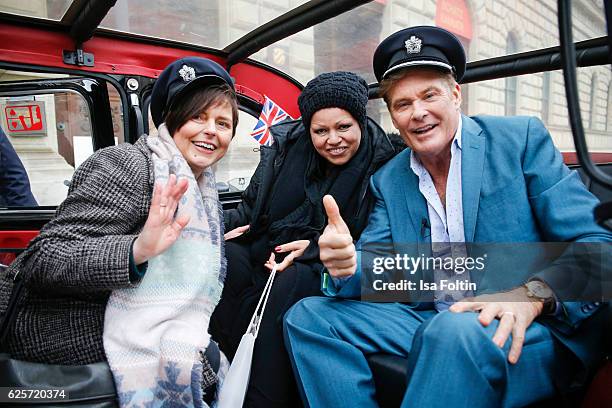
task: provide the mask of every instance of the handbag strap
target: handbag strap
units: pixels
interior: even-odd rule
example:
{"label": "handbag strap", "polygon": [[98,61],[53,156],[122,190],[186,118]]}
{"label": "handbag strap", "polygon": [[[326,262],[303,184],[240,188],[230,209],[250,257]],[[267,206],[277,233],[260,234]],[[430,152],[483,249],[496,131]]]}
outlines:
{"label": "handbag strap", "polygon": [[0,324],[0,347],[1,349],[4,345],[10,329],[17,317],[18,304],[22,294],[24,285],[18,268],[15,275],[13,278],[14,284],[5,314],[4,318]]}
{"label": "handbag strap", "polygon": [[267,302],[272,286],[276,273],[278,265],[275,265],[272,270],[253,314],[246,332],[247,333],[251,332],[256,339],[257,337],[260,325]]}

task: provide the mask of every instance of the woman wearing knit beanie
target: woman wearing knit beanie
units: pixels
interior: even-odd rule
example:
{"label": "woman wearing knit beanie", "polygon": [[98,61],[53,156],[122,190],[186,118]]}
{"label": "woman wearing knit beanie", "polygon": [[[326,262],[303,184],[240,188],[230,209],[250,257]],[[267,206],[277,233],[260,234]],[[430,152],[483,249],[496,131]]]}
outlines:
{"label": "woman wearing knit beanie", "polygon": [[[332,194],[356,240],[366,225],[374,201],[368,191],[370,175],[394,155],[394,149],[383,130],[365,114],[368,95],[367,82],[351,72],[333,72],[319,75],[308,83],[298,99],[302,119],[280,123],[270,128],[275,143],[269,147],[263,147],[261,160],[239,207],[225,212],[226,239],[233,239],[226,244],[227,274],[222,299],[211,320],[210,331],[228,357],[233,356],[259,299],[273,265],[278,263],[278,272],[269,297],[255,347],[249,386],[245,402],[247,407],[294,407],[300,404],[290,363],[283,343],[282,320],[284,313],[297,301],[308,296],[320,295],[322,266],[319,257],[317,241],[326,224],[326,216],[322,202],[324,194]],[[249,229],[244,234],[238,227],[249,225]]]}

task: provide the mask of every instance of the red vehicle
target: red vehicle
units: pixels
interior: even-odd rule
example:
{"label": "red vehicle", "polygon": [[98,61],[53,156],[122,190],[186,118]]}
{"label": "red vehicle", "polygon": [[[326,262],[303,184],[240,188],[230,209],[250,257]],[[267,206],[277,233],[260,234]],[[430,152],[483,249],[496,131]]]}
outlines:
{"label": "red vehicle", "polygon": [[[416,24],[439,25],[457,34],[468,53],[468,66],[462,85],[465,95],[462,108],[466,114],[527,114],[542,117],[569,166],[578,169],[587,187],[605,203],[597,211],[598,220],[612,230],[612,74],[609,67],[612,44],[610,33],[611,2],[574,1],[573,20],[561,21],[562,32],[572,28],[575,42],[560,37],[557,2],[551,0],[500,2],[441,0],[433,2],[398,0],[231,1],[91,0],[57,1],[25,0],[0,2],[0,125],[24,166],[35,202],[25,205],[0,205],[0,263],[7,266],[53,215],[56,207],[65,197],[74,169],[98,148],[134,141],[151,127],[149,107],[151,88],[162,69],[176,58],[194,55],[210,58],[227,68],[236,83],[241,113],[236,139],[216,170],[220,199],[226,208],[237,205],[259,160],[259,143],[250,135],[267,96],[293,117],[298,118],[297,98],[305,82],[322,72],[342,69],[357,72],[370,82],[370,113],[388,132],[393,130],[383,102],[379,99],[371,65],[373,51],[382,38],[403,27]],[[398,406],[405,384],[402,363],[381,355],[371,358],[381,406]],[[584,400],[588,407],[612,403],[609,390],[612,385],[612,365],[602,363],[602,370]],[[568,401],[575,405],[584,395],[578,394]],[[578,67],[576,76],[570,77],[572,64]]]}

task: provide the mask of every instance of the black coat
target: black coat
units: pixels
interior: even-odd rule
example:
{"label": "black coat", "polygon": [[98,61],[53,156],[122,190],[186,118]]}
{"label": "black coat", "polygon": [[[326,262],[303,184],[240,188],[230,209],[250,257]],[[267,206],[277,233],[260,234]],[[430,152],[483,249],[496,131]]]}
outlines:
{"label": "black coat", "polygon": [[[229,241],[226,247],[228,263],[227,275],[221,300],[211,318],[210,332],[226,354],[232,358],[244,333],[269,277],[269,272],[264,266],[264,261],[269,255],[269,245],[269,223],[270,200],[285,193],[277,184],[278,177],[291,177],[281,185],[304,185],[305,174],[292,173],[293,169],[307,168],[288,161],[297,158],[298,147],[297,138],[307,136],[301,121],[287,121],[271,128],[275,142],[272,146],[261,148],[261,159],[249,185],[242,195],[242,201],[236,209],[225,211],[225,231],[247,224],[251,226],[247,234]],[[293,397],[285,381],[292,381],[291,369],[285,349],[282,345],[282,318],[289,307],[304,297],[320,294],[320,275],[324,267],[319,261],[318,238],[325,226],[325,217],[321,215],[309,230],[295,239],[307,239],[311,242],[303,255],[294,261],[289,268],[276,276],[270,293],[253,358],[251,386],[269,388],[271,384],[277,384],[276,397],[287,402],[287,406],[296,405],[289,402]],[[355,241],[367,224],[368,216],[375,202],[369,191],[369,177],[395,154],[394,146],[383,130],[372,120],[368,119],[367,126],[370,154],[369,163],[363,163],[363,179],[355,183],[351,191],[359,193],[350,196],[351,216]],[[285,210],[289,209],[297,200],[292,196],[288,201]],[[251,400],[253,394],[250,390],[247,394],[247,401]],[[305,196],[309,196],[308,189],[314,187],[306,185]],[[268,404],[252,402],[258,406]]]}
{"label": "black coat", "polygon": [[[263,232],[267,223],[265,214],[266,202],[273,194],[272,187],[285,161],[291,142],[303,135],[306,131],[300,119],[284,122],[274,126],[270,129],[275,141],[271,146],[265,146],[261,148],[261,157],[260,162],[247,188],[242,195],[242,201],[237,208],[225,211],[225,232],[243,225],[250,225],[250,229],[241,239],[248,239]],[[374,172],[395,155],[396,151],[389,138],[382,128],[373,120],[368,118],[366,126],[370,136],[373,140],[374,154],[373,159],[367,165],[367,176],[362,180],[359,195],[361,201],[357,215],[357,225],[353,225],[354,237],[356,241],[367,224],[368,216],[374,205],[373,197],[369,193],[369,178]],[[310,245],[303,258],[318,257],[317,237],[306,237],[302,239],[310,239],[316,245]],[[322,225],[319,234],[320,234],[326,225]],[[315,253],[311,253],[314,249]]]}

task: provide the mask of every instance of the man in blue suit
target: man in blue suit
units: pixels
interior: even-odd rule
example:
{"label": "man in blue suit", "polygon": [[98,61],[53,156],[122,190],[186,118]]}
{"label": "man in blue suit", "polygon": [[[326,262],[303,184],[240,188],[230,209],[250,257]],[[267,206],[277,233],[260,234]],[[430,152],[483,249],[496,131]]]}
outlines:
{"label": "man in blue suit", "polygon": [[[402,407],[459,407],[522,406],[551,396],[575,373],[592,367],[602,358],[603,336],[599,327],[601,303],[593,299],[563,302],[571,297],[563,267],[549,267],[501,294],[483,294],[471,287],[464,291],[433,290],[433,302],[405,303],[373,303],[358,301],[365,283],[366,246],[373,243],[414,243],[428,247],[430,256],[443,258],[450,247],[469,243],[612,242],[612,235],[594,224],[592,212],[598,200],[587,191],[576,173],[568,170],[541,121],[531,117],[467,117],[460,114],[461,88],[457,83],[465,71],[465,54],[457,37],[437,27],[415,27],[396,32],[380,44],[374,56],[374,69],[394,124],[409,147],[380,169],[370,180],[376,203],[367,227],[356,247],[332,197],[324,197],[329,223],[319,241],[320,257],[328,271],[323,280],[323,292],[329,297],[309,298],[295,305],[285,316],[286,342],[305,404],[313,407],[376,406],[374,382],[365,355],[382,352],[409,358],[409,381]],[[452,278],[457,271],[434,271],[434,279]]]}
{"label": "man in blue suit", "polygon": [[31,192],[29,180],[28,176],[18,156],[3,130],[0,127],[0,206],[37,206],[37,203]]}

